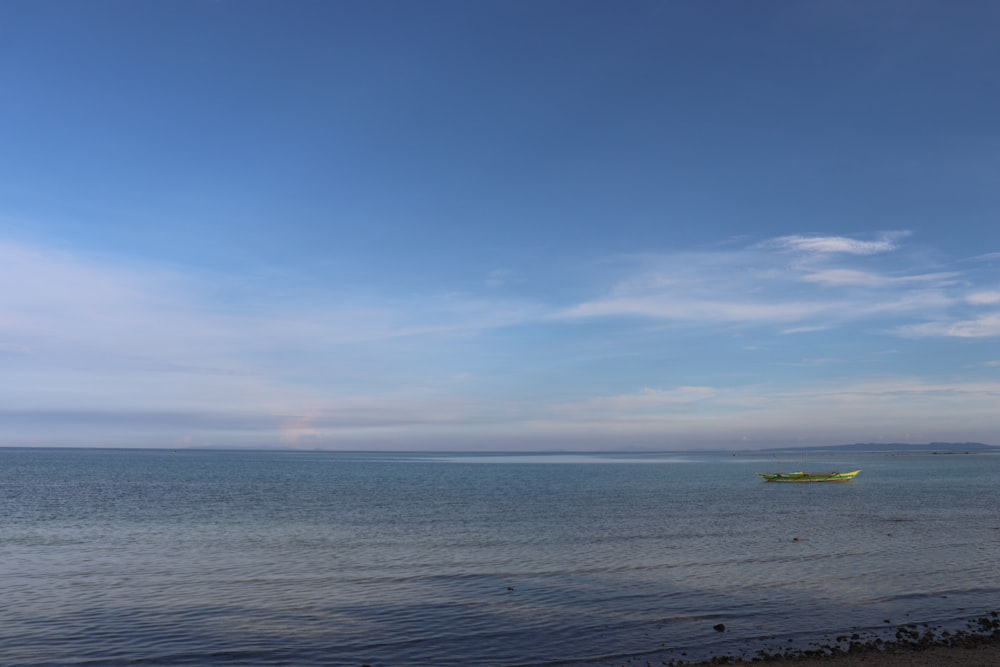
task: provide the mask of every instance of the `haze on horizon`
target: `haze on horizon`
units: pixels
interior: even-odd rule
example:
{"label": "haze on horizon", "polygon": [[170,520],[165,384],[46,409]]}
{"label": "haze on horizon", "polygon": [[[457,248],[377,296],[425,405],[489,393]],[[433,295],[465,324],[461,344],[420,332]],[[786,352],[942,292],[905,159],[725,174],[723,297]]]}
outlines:
{"label": "haze on horizon", "polygon": [[491,451],[748,448],[875,442],[975,441],[1000,445],[1000,5],[994,2],[586,1],[152,1],[0,2],[0,369],[0,446],[229,447]]}

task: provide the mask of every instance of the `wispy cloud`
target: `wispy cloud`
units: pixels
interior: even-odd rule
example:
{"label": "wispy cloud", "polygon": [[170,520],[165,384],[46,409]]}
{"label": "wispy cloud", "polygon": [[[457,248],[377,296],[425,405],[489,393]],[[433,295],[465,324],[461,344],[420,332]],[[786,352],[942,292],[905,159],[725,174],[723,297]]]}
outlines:
{"label": "wispy cloud", "polygon": [[909,235],[908,231],[895,231],[881,233],[876,240],[862,240],[839,236],[814,236],[796,235],[779,237],[766,242],[762,246],[816,254],[831,254],[870,255],[889,252],[895,250],[898,246],[897,241]]}
{"label": "wispy cloud", "polygon": [[808,326],[794,327],[782,330],[781,333],[788,335],[792,334],[811,333],[828,330],[831,327],[823,325],[819,325],[817,326]]}
{"label": "wispy cloud", "polygon": [[828,382],[799,388],[765,385],[698,387],[640,391],[554,406],[548,415],[538,421],[540,431],[574,434],[582,444],[599,437],[606,441],[660,444],[712,442],[743,443],[761,447],[789,444],[817,445],[867,441],[993,440],[995,429],[995,405],[1000,396],[1000,382],[934,382],[915,377],[898,376],[879,380]]}
{"label": "wispy cloud", "polygon": [[955,284],[955,279],[959,274],[955,272],[945,272],[911,275],[893,276],[881,274],[875,272],[844,268],[831,268],[808,273],[802,276],[802,280],[827,286],[838,287],[847,286],[879,288],[877,287],[904,286],[922,284],[944,285]]}
{"label": "wispy cloud", "polygon": [[64,348],[77,352],[101,350],[110,356],[139,355],[153,362],[191,366],[192,359],[213,360],[202,367],[219,367],[219,361],[250,350],[298,349],[400,338],[458,334],[505,327],[539,318],[540,305],[521,301],[494,299],[456,293],[438,293],[406,298],[360,292],[336,297],[318,288],[290,299],[288,294],[262,295],[257,291],[260,281],[248,276],[244,289],[232,288],[222,301],[205,286],[217,277],[128,263],[0,242],[0,351],[42,354]]}
{"label": "wispy cloud", "polygon": [[635,393],[603,397],[597,397],[583,401],[561,404],[553,407],[553,412],[560,414],[583,414],[591,416],[598,413],[629,414],[639,412],[662,411],[692,404],[711,397],[717,394],[717,390],[711,387],[701,386],[683,386],[670,389],[645,388]]}
{"label": "wispy cloud", "polygon": [[952,324],[947,335],[963,338],[990,338],[1000,336],[1000,313],[993,313],[986,315],[980,316],[972,320],[961,321]]}
{"label": "wispy cloud", "polygon": [[784,362],[784,365],[799,367],[821,367],[836,364],[846,363],[844,359],[828,358],[809,358],[797,361],[789,362]]}
{"label": "wispy cloud", "polygon": [[581,318],[605,316],[631,316],[680,321],[714,322],[777,323],[799,321],[830,311],[830,304],[804,302],[749,302],[710,300],[694,300],[671,294],[623,296],[580,304],[564,311],[560,316],[568,318]]}
{"label": "wispy cloud", "polygon": [[[974,276],[953,270],[929,270],[922,256],[899,253],[909,232],[885,232],[873,241],[836,236],[784,236],[740,248],[714,252],[682,252],[639,258],[632,270],[607,289],[606,294],[568,307],[557,313],[560,318],[638,317],[694,326],[733,325],[776,328],[783,333],[814,332],[868,320],[879,329],[899,335],[982,337],[997,335],[992,315],[975,310],[1000,303],[1000,293],[974,285]],[[788,259],[789,250],[800,256]],[[886,325],[887,318],[897,322]]]}
{"label": "wispy cloud", "polygon": [[985,338],[1000,337],[1000,313],[989,313],[968,320],[928,322],[901,326],[895,330],[902,336],[915,337],[944,337],[967,338]]}
{"label": "wispy cloud", "polygon": [[[888,366],[870,350],[861,358],[852,346],[862,323],[867,336],[922,338],[982,339],[1000,337],[997,277],[929,266],[902,246],[882,252],[795,250],[784,236],[782,243],[749,243],[740,248],[621,257],[596,297],[569,304],[497,298],[498,291],[407,294],[365,291],[327,293],[321,286],[288,292],[245,276],[226,277],[0,242],[0,355],[5,365],[1,444],[16,444],[49,432],[51,445],[85,436],[128,445],[159,430],[172,442],[332,447],[348,442],[435,447],[470,442],[605,445],[618,438],[657,444],[665,431],[689,442],[775,436],[774,423],[832,442],[849,438],[848,421],[869,432],[887,419],[932,422],[949,410],[983,433],[986,415],[995,412],[996,386],[909,378],[818,386],[825,371]],[[586,389],[587,372],[607,373],[608,364],[627,358],[632,366],[647,353],[663,371],[603,375],[603,394]],[[810,380],[800,386],[731,384],[729,377],[766,377],[770,374]],[[753,370],[730,374],[729,361],[716,363],[716,344],[727,339],[733,364],[754,363]],[[687,340],[725,332],[690,354],[671,333],[682,326]],[[563,278],[577,294],[593,283],[568,273]],[[842,328],[847,346],[824,347]],[[821,237],[827,249],[847,245]],[[609,320],[621,339],[606,336]],[[879,242],[898,244],[903,234]],[[562,385],[548,376],[570,376]],[[976,366],[965,356],[961,368]]]}
{"label": "wispy cloud", "polygon": [[0,355],[10,359],[0,397],[4,408],[39,417],[39,409],[59,412],[63,425],[89,414],[93,424],[129,426],[138,414],[165,428],[185,422],[198,429],[216,431],[249,423],[253,430],[281,432],[287,442],[305,440],[313,426],[353,423],[357,428],[367,422],[365,405],[380,416],[371,423],[431,422],[449,404],[442,419],[455,418],[455,406],[442,396],[419,397],[425,386],[446,385],[462,367],[426,361],[441,358],[455,341],[540,318],[535,304],[458,294],[431,294],[414,297],[356,294],[334,299],[320,290],[294,299],[261,297],[252,280],[244,290],[228,289],[227,299],[219,300],[210,288],[212,276],[187,274],[162,267],[0,242]]}
{"label": "wispy cloud", "polygon": [[491,287],[499,287],[503,286],[512,280],[514,276],[513,270],[507,269],[496,269],[491,271],[490,271],[486,279],[486,286]]}
{"label": "wispy cloud", "polygon": [[965,297],[967,302],[974,305],[1000,305],[1000,291],[994,290],[990,291],[986,291],[970,293]]}

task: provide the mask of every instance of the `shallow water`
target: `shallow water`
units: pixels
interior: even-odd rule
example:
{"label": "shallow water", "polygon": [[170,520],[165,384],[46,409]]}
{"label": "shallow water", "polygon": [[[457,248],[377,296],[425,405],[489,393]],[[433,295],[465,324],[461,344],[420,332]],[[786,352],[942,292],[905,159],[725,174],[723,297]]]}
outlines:
{"label": "shallow water", "polygon": [[810,453],[809,468],[864,471],[848,484],[779,485],[763,483],[754,472],[802,467],[801,454],[475,455],[0,449],[0,600],[0,663],[7,665],[320,665],[339,666],[609,664],[637,655],[666,659],[741,651],[772,642],[802,641],[842,630],[885,628],[885,621],[950,623],[996,607],[1000,596],[1000,456],[990,454]]}

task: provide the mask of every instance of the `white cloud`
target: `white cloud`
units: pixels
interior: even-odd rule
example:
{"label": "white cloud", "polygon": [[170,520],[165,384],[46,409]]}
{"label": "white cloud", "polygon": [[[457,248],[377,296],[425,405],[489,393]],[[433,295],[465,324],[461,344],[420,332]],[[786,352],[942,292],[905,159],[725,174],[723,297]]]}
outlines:
{"label": "white cloud", "polygon": [[[743,324],[759,327],[780,326],[785,333],[817,331],[865,319],[941,316],[961,301],[962,274],[952,271],[926,271],[924,266],[900,267],[900,259],[875,256],[892,249],[905,232],[883,234],[879,241],[860,241],[844,237],[785,236],[737,250],[644,256],[636,260],[634,273],[621,277],[602,297],[586,300],[562,310],[556,317],[575,319],[603,317],[638,317],[692,325]],[[788,262],[785,249],[809,250],[810,260]],[[868,265],[861,267],[854,265],[861,260]]]}
{"label": "white cloud", "polygon": [[[226,301],[213,300],[210,278],[134,264],[0,242],[0,354],[18,362],[6,369],[0,405],[27,415],[50,409],[61,413],[66,424],[84,413],[106,415],[100,423],[132,423],[129,414],[164,414],[163,427],[188,420],[204,428],[251,423],[255,429],[283,432],[288,443],[311,436],[311,424],[422,421],[432,420],[447,402],[435,396],[420,400],[420,386],[449,385],[457,370],[446,366],[426,368],[425,357],[455,340],[486,330],[510,326],[538,317],[532,304],[442,294],[410,299],[347,297],[337,300],[315,293],[290,299],[263,299],[249,282],[245,292],[230,290]],[[355,397],[368,394],[364,404],[380,415],[369,418]],[[442,420],[454,417],[457,408],[451,404]],[[353,417],[337,413],[332,406],[349,409]]]}
{"label": "white cloud", "polygon": [[813,254],[833,254],[870,255],[894,251],[898,246],[896,241],[909,235],[908,231],[884,232],[878,240],[866,241],[838,236],[810,236],[796,235],[780,237],[765,243],[764,245]]}
{"label": "white cloud", "polygon": [[914,316],[923,317],[928,313],[939,312],[945,312],[957,303],[958,299],[941,290],[931,289],[917,289],[911,290],[903,289],[884,293],[874,293],[858,297],[851,305],[853,312],[853,319],[859,319],[869,317],[895,316],[902,317]]}
{"label": "white cloud", "polygon": [[[214,296],[215,277],[0,243],[0,354],[5,360],[5,382],[0,391],[5,423],[25,426],[23,433],[54,431],[54,444],[80,433],[122,433],[122,445],[146,425],[170,434],[168,445],[188,438],[200,445],[229,432],[232,442],[311,447],[357,443],[459,446],[462,442],[529,443],[581,442],[606,447],[622,438],[662,444],[661,433],[693,439],[676,447],[747,433],[769,436],[786,426],[836,441],[871,432],[881,421],[907,419],[931,423],[950,410],[978,429],[995,410],[995,395],[985,386],[902,381],[828,388],[726,387],[718,375],[692,374],[687,354],[671,328],[620,322],[625,340],[611,340],[586,320],[631,317],[685,325],[695,332],[738,334],[756,359],[770,356],[770,367],[795,376],[797,366],[810,366],[810,381],[836,360],[841,370],[859,362],[849,350],[824,347],[829,337],[766,339],[766,333],[805,333],[865,322],[866,337],[887,331],[912,337],[983,338],[1000,336],[1000,314],[993,313],[1000,293],[974,285],[974,276],[905,265],[908,258],[842,251],[790,262],[783,246],[763,244],[722,252],[682,252],[634,257],[613,267],[621,273],[598,295],[559,310],[550,305],[456,293],[401,297],[389,294],[270,291],[248,278],[245,289],[226,288],[226,301]],[[547,338],[555,330],[568,355],[551,360],[575,378],[582,363],[629,355],[632,362],[647,351],[627,349],[632,341],[655,340],[657,354],[677,343],[678,375],[644,376],[636,388],[669,376],[680,386],[643,388],[555,403],[525,397],[519,392],[553,366],[531,366],[522,347]],[[534,334],[555,319],[561,325],[540,338]],[[800,341],[812,348],[790,351]]]}
{"label": "white cloud", "polygon": [[802,302],[761,302],[717,301],[711,300],[697,301],[680,298],[674,298],[670,295],[651,295],[647,296],[623,297],[583,303],[566,310],[560,316],[568,318],[580,318],[604,316],[633,316],[669,320],[708,322],[782,322],[797,321],[818,315],[831,309],[829,304]]}
{"label": "white cloud", "polygon": [[956,337],[967,338],[976,338],[995,337],[1000,336],[1000,313],[994,313],[983,315],[971,320],[957,322],[950,325],[947,335]]}
{"label": "white cloud", "polygon": [[944,272],[912,275],[890,276],[868,271],[844,268],[836,268],[815,271],[804,275],[802,280],[827,286],[839,287],[844,286],[856,286],[873,288],[895,286],[904,286],[912,284],[929,283],[940,285],[954,284],[957,273],[953,272]]}
{"label": "white cloud", "polygon": [[506,301],[453,294],[434,294],[404,299],[362,294],[331,296],[319,289],[308,294],[261,296],[254,277],[221,278],[235,283],[246,281],[246,287],[230,289],[224,301],[213,297],[211,284],[218,276],[189,275],[159,267],[141,266],[0,242],[0,351],[67,352],[141,357],[150,362],[219,367],[220,361],[260,350],[316,348],[349,343],[365,343],[397,338],[458,334],[510,326],[539,317],[539,305],[518,301]]}
{"label": "white cloud", "polygon": [[794,327],[782,330],[781,333],[787,335],[805,333],[810,333],[829,330],[830,326],[803,326],[801,327]]}
{"label": "white cloud", "polygon": [[910,337],[943,337],[966,338],[985,338],[1000,337],[1000,313],[991,313],[976,317],[972,319],[953,321],[937,321],[901,326],[896,329],[899,335]]}
{"label": "white cloud", "polygon": [[969,303],[975,305],[993,305],[1000,304],[1000,291],[983,291],[970,294],[965,297],[965,300]]}

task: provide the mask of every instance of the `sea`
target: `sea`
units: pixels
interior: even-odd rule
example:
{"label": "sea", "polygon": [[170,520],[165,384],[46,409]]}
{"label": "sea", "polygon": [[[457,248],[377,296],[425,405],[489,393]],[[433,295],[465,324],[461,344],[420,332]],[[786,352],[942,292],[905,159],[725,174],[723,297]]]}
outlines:
{"label": "sea", "polygon": [[[161,666],[502,667],[653,665],[814,645],[847,634],[888,632],[904,623],[951,627],[1000,607],[1000,453],[875,451],[490,454],[80,449],[0,449],[0,666]],[[754,473],[799,470],[863,470],[853,482],[836,484],[772,484]]]}

